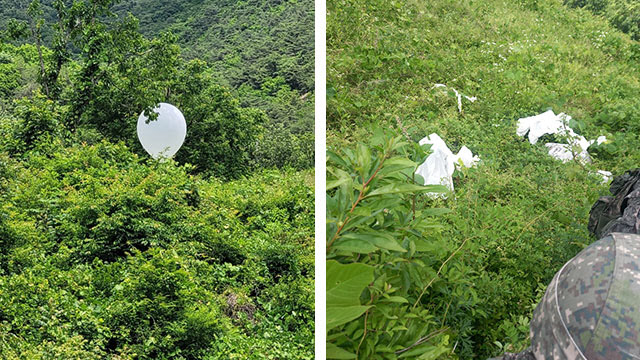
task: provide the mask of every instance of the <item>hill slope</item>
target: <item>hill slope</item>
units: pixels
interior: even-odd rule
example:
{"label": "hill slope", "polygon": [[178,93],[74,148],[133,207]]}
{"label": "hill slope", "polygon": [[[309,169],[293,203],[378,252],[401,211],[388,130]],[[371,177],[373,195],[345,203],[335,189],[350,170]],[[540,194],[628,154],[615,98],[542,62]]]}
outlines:
{"label": "hill slope", "polygon": [[[209,65],[215,82],[231,89],[244,106],[257,107],[263,110],[271,120],[266,126],[264,141],[258,144],[257,161],[267,166],[307,168],[313,165],[314,39],[314,1],[306,0],[273,1],[269,0],[228,1],[195,0],[173,1],[125,0],[115,2],[111,9],[119,21],[130,13],[139,19],[139,31],[148,38],[160,36],[163,32],[172,31],[177,37],[183,59],[204,59]],[[0,29],[4,29],[11,20],[30,21],[26,11],[30,0],[12,1],[0,0]],[[46,21],[42,31],[44,44],[50,45],[53,37],[53,25],[58,19],[52,0],[42,0],[43,17]],[[31,37],[22,41],[35,42]]]}
{"label": "hill slope", "polygon": [[[140,32],[148,37],[156,36],[165,31],[172,31],[177,34],[188,58],[199,58],[216,64],[224,78],[234,87],[247,82],[259,86],[264,78],[282,76],[292,88],[303,93],[313,91],[314,11],[313,2],[308,0],[292,1],[253,0],[240,2],[232,1],[188,0],[176,1],[125,0],[117,2],[111,10],[121,18],[130,12],[140,20]],[[0,1],[0,27],[5,27],[10,19],[28,20],[26,9],[29,1]],[[47,44],[50,40],[52,31],[50,27],[56,20],[56,13],[52,6],[53,0],[43,0],[42,4],[47,25],[44,30]]]}

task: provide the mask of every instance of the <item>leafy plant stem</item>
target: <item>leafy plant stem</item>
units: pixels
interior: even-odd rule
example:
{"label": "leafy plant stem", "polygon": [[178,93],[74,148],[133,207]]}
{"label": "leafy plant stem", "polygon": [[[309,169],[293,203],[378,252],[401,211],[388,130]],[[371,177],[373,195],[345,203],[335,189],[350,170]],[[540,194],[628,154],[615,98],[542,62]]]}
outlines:
{"label": "leafy plant stem", "polygon": [[349,215],[354,211],[356,207],[364,197],[364,194],[368,185],[375,177],[382,168],[385,161],[389,156],[389,153],[385,153],[380,163],[373,174],[371,176],[363,185],[362,189],[359,194],[358,198],[357,198],[342,224],[338,229],[330,241],[327,246],[327,251],[328,253],[332,245],[339,236],[340,233],[344,227],[350,220]]}
{"label": "leafy plant stem", "polygon": [[533,224],[539,219],[550,211],[551,210],[556,208],[554,207],[552,207],[543,212],[537,216],[524,226],[522,230],[518,236],[515,241],[517,243],[520,238],[527,228],[531,226]]}
{"label": "leafy plant stem", "polygon": [[435,331],[421,338],[409,347],[396,351],[395,354],[400,354],[409,350],[431,339],[436,336],[441,334],[448,330],[448,326]]}
{"label": "leafy plant stem", "polygon": [[369,312],[369,310],[368,309],[365,313],[364,324],[364,331],[361,339],[356,350],[356,356],[358,355],[360,348],[367,334],[367,323]]}
{"label": "leafy plant stem", "polygon": [[436,274],[424,288],[416,301],[412,307],[412,309],[415,308],[420,301],[422,297],[426,291],[432,284],[439,275],[443,269],[446,264],[462,249],[468,240],[475,237],[475,236],[471,237],[466,238],[458,248],[443,262]]}

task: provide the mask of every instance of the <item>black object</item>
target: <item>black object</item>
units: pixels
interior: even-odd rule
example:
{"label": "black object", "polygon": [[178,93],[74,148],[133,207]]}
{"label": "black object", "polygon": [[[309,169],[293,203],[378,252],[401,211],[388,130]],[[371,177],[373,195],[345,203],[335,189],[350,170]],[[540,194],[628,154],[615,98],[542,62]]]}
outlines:
{"label": "black object", "polygon": [[592,207],[590,211],[588,226],[588,230],[599,239],[613,232],[640,234],[640,167],[633,170],[629,170],[622,175],[615,178],[610,185],[610,191],[614,196],[601,196]]}

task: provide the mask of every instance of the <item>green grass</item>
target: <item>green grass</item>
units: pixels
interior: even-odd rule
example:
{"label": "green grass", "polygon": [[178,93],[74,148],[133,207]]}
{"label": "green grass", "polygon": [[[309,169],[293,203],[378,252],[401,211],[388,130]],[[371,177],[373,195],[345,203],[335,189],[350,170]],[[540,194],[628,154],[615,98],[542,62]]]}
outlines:
{"label": "green grass", "polygon": [[[338,150],[360,141],[366,142],[375,127],[407,127],[414,141],[436,131],[456,153],[464,144],[483,159],[479,166],[455,175],[456,196],[440,205],[454,210],[440,219],[446,228],[433,241],[446,239],[449,254],[469,238],[456,260],[465,277],[444,276],[436,281],[424,300],[438,320],[450,328],[453,358],[481,358],[526,347],[528,339],[528,318],[554,273],[583,247],[593,241],[586,228],[590,206],[607,188],[593,172],[601,168],[619,174],[640,164],[640,152],[637,146],[640,127],[640,44],[610,26],[607,21],[584,10],[566,8],[560,0],[519,1],[509,0],[404,2],[394,1],[334,0],[327,3],[327,101],[328,147]],[[593,151],[594,164],[561,163],[549,157],[543,144],[532,145],[515,134],[517,119],[551,109],[571,115],[577,122],[575,127],[590,140],[605,134],[611,142]],[[463,113],[458,112],[455,96],[431,87],[439,82],[478,99],[474,104],[463,99]],[[425,201],[422,206],[435,206],[431,201]]]}

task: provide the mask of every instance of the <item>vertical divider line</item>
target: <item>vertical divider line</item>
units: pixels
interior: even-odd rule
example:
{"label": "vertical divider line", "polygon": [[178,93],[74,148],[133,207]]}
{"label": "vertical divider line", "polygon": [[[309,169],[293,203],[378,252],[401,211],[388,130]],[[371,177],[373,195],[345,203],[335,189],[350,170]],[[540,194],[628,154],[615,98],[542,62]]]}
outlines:
{"label": "vertical divider line", "polygon": [[315,359],[326,359],[326,253],[325,249],[326,243],[326,130],[326,0],[315,0],[315,7]]}

